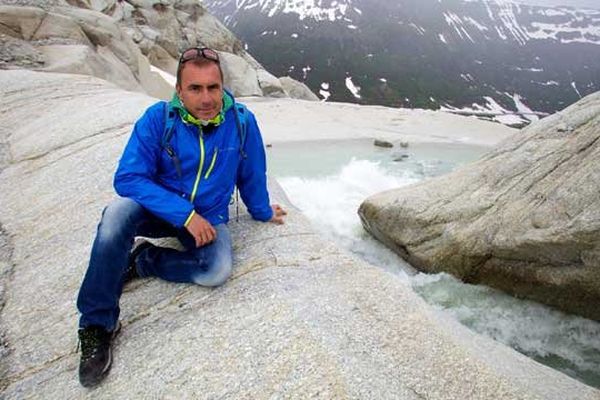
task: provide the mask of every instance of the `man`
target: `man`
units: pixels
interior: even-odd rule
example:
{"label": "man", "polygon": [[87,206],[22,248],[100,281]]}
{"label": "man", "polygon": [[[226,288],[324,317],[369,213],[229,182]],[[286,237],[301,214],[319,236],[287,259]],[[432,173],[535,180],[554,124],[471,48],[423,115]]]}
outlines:
{"label": "man", "polygon": [[[190,282],[205,286],[219,286],[230,276],[232,265],[232,248],[228,227],[228,206],[236,184],[253,219],[281,224],[286,213],[279,205],[270,205],[266,182],[266,161],[261,135],[253,114],[235,102],[232,96],[223,89],[223,76],[217,52],[207,48],[192,48],[183,52],[178,64],[176,93],[168,106],[163,101],[151,106],[137,122],[119,163],[114,180],[114,187],[120,196],[104,209],[92,249],[89,265],[79,293],[77,304],[81,315],[78,331],[82,352],[79,370],[80,383],[84,386],[95,386],[106,376],[112,361],[111,342],[119,330],[119,300],[124,284],[137,277],[155,276],[173,282]],[[176,236],[187,250],[183,251],[157,247],[146,241],[131,251],[136,236],[157,237]]]}

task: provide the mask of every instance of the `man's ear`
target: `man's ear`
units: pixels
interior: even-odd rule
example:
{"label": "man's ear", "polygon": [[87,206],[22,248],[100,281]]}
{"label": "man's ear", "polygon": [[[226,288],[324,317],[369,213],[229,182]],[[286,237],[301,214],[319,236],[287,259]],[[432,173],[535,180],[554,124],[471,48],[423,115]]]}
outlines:
{"label": "man's ear", "polygon": [[177,95],[179,98],[180,100],[181,98],[181,86],[178,82],[175,87]]}

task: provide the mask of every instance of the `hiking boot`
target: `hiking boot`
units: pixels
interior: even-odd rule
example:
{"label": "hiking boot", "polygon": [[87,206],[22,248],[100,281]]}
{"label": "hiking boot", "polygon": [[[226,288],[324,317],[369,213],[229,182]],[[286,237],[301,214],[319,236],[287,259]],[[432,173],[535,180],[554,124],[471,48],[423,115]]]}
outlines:
{"label": "hiking boot", "polygon": [[141,252],[147,249],[152,247],[156,247],[151,242],[144,240],[139,240],[134,246],[129,256],[128,261],[128,266],[124,278],[124,285],[136,279],[141,278],[137,270],[137,258]]}
{"label": "hiking boot", "polygon": [[111,343],[121,329],[120,321],[117,325],[112,332],[106,331],[102,326],[92,325],[82,329],[79,329],[78,334],[82,352],[79,367],[79,379],[81,384],[85,387],[91,387],[96,385],[102,381],[110,369],[112,362],[112,354]]}

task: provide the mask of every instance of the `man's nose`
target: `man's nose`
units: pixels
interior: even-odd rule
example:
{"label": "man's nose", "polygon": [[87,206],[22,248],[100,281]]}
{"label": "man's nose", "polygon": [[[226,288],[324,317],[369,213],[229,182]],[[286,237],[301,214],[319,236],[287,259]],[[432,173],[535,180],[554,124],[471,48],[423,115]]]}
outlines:
{"label": "man's nose", "polygon": [[203,103],[207,103],[212,101],[210,96],[208,90],[204,90],[200,91],[200,101]]}

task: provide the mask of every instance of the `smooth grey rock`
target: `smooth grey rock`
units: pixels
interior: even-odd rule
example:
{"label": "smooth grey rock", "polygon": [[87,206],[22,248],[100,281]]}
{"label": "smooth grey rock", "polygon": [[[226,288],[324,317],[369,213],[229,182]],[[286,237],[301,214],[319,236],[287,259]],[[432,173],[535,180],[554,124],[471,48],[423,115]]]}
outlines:
{"label": "smooth grey rock", "polygon": [[203,14],[204,15],[199,16],[194,26],[194,30],[203,45],[213,48],[220,51],[223,51],[241,56],[243,51],[242,44],[239,39],[220,22],[217,18],[207,13]]}
{"label": "smooth grey rock", "polygon": [[61,38],[70,40],[76,43],[87,44],[91,44],[86,35],[77,22],[70,18],[65,16],[50,12],[44,16],[42,21],[29,40],[33,41],[56,38]]}
{"label": "smooth grey rock", "polygon": [[96,11],[67,7],[57,8],[62,14],[67,15],[77,21],[94,45],[109,47],[114,54],[122,61],[128,65],[134,75],[138,76],[138,62],[139,50],[130,38],[120,28],[114,20],[106,15]]}
{"label": "smooth grey rock", "polygon": [[293,98],[306,100],[313,101],[319,101],[319,99],[305,84],[286,76],[287,77],[280,77],[279,79],[285,91],[289,96]]}
{"label": "smooth grey rock", "polygon": [[[361,262],[316,234],[308,221],[292,207],[284,226],[254,222],[245,213],[230,222],[234,247],[234,275],[224,286],[212,289],[145,279],[128,286],[121,300],[123,329],[115,344],[113,368],[105,381],[92,391],[80,387],[77,378],[76,327],[75,297],[87,264],[91,242],[102,209],[113,196],[112,173],[135,120],[156,99],[123,90],[90,76],[0,70],[1,139],[10,145],[11,164],[0,173],[0,222],[11,239],[10,273],[4,274],[7,264],[0,263],[6,284],[0,322],[8,353],[0,348],[0,398],[13,399],[36,397],[114,399],[147,398],[220,398],[501,399],[594,400],[599,392],[495,342],[475,334],[460,325],[441,319],[407,286],[392,275]],[[273,181],[271,187],[272,201],[286,202]]]}
{"label": "smooth grey rock", "polygon": [[596,320],[600,320],[600,193],[600,91],[561,111],[534,124],[506,140],[496,149],[477,161],[450,174],[407,187],[372,196],[361,205],[359,212],[365,228],[417,268],[427,272],[449,272],[467,282],[487,284],[518,296],[528,298]]}
{"label": "smooth grey rock", "polygon": [[[199,2],[190,0],[180,1],[141,0],[122,2],[111,0],[87,0],[77,7],[67,7],[65,2],[56,1],[47,7],[51,12],[41,8],[9,7],[0,12],[0,33],[29,40],[45,40],[44,45],[85,44],[94,50],[98,46],[107,48],[122,62],[126,64],[145,92],[162,99],[168,97],[166,88],[168,84],[158,75],[150,72],[145,61],[140,59],[140,51],[157,67],[175,75],[179,53],[186,48],[196,46],[206,46],[214,48],[223,54],[227,85],[236,95],[255,96],[269,95],[275,97],[288,96],[281,82],[271,75],[249,54],[244,50],[243,45],[221,22],[207,12]],[[288,90],[296,97],[305,99],[318,100],[304,84],[288,82]],[[104,78],[123,74],[119,70],[112,74],[105,71],[95,76]],[[62,64],[76,65],[83,58],[79,58]],[[129,79],[110,80],[120,85]],[[98,70],[97,64],[94,68],[84,67],[82,71]],[[89,58],[97,61],[103,57],[97,55]],[[131,89],[132,85],[128,82],[122,88]],[[62,70],[58,68],[49,68],[55,71]],[[80,48],[71,50],[78,53]],[[233,54],[229,58],[226,53]]]}
{"label": "smooth grey rock", "polygon": [[[17,39],[21,38],[44,44],[37,49],[45,58],[44,70],[58,72],[87,74],[108,80],[127,90],[144,91],[153,96],[165,99],[170,97],[172,90],[169,84],[159,75],[150,71],[150,65],[133,41],[121,29],[113,19],[97,11],[71,7],[54,7],[51,12],[39,8],[0,6],[0,31]],[[39,68],[40,64],[26,65],[30,59],[26,57],[14,65],[29,68]],[[21,42],[12,41],[11,54],[19,53],[17,46]],[[23,51],[31,52],[31,45],[22,43]],[[7,65],[14,57],[6,55]]]}
{"label": "smooth grey rock", "polygon": [[[193,1],[178,1],[171,3],[164,3],[165,7],[158,10],[154,1],[136,1],[130,3],[135,6],[136,15],[122,21],[128,26],[127,31],[150,61],[159,68],[176,75],[177,61],[181,51],[189,47],[202,47],[207,46],[219,51],[222,55],[226,85],[235,95],[254,96],[263,96],[259,83],[256,70],[263,67],[243,50],[241,42],[219,21],[211,15],[205,12],[204,8],[200,3]],[[274,94],[279,93],[283,96],[283,90],[274,87],[280,83],[273,81],[269,89]]]}
{"label": "smooth grey rock", "polygon": [[134,42],[135,43],[139,45],[140,42],[145,39],[144,35],[139,27],[134,27],[136,28],[130,27],[124,27],[123,30]]}
{"label": "smooth grey rock", "polygon": [[262,96],[262,91],[259,85],[257,74],[255,69],[252,68],[248,62],[241,57],[230,53],[220,52],[219,55],[224,75],[224,85],[232,91],[235,96]]}
{"label": "smooth grey rock", "polygon": [[158,39],[161,34],[156,30],[146,25],[143,25],[138,28],[141,33],[142,33],[143,37],[147,38],[149,41],[154,42]]}
{"label": "smooth grey rock", "polygon": [[112,8],[116,6],[117,0],[89,0],[90,6],[92,9],[103,13],[108,13]]}
{"label": "smooth grey rock", "polygon": [[54,45],[50,46],[42,46],[38,48],[44,55],[47,63],[43,70],[50,72],[73,73],[89,75],[104,79],[128,90],[141,91],[143,90],[139,83],[134,77],[127,65],[118,59],[108,48],[99,46],[95,52],[90,46],[81,45],[77,46],[71,45]]}
{"label": "smooth grey rock", "polygon": [[147,56],[150,63],[160,69],[171,74],[171,75],[176,76],[178,63],[178,59],[172,57],[168,52],[158,45],[154,45],[149,50]]}
{"label": "smooth grey rock", "polygon": [[156,72],[151,71],[151,65],[147,58],[140,52],[138,52],[138,57],[139,73],[138,78],[146,93],[154,97],[165,100],[169,100],[172,96],[174,89],[161,75]]}
{"label": "smooth grey rock", "polygon": [[136,8],[129,3],[124,1],[122,1],[117,3],[115,7],[110,12],[109,10],[109,15],[117,21],[122,21],[126,20],[131,19],[132,15]]}
{"label": "smooth grey rock", "polygon": [[257,72],[258,82],[264,96],[281,98],[282,97],[287,97],[285,92],[280,81],[273,75],[263,69],[258,69]]}
{"label": "smooth grey rock", "polygon": [[43,10],[36,7],[24,7],[0,5],[0,33],[20,39],[30,40],[38,27],[42,22],[47,13]]}
{"label": "smooth grey rock", "polygon": [[249,53],[241,48],[241,43],[239,43],[240,47],[239,53],[235,53],[237,54],[244,58],[252,67],[258,71],[260,70],[264,70],[266,71],[262,65]]}
{"label": "smooth grey rock", "polygon": [[153,8],[137,8],[137,13],[140,14],[145,22],[145,26],[141,25],[139,29],[143,29],[145,35],[150,41],[159,45],[165,49],[172,57],[178,57],[180,49],[180,43],[183,36],[182,27],[176,17],[175,11],[170,7],[163,11],[158,11]]}

